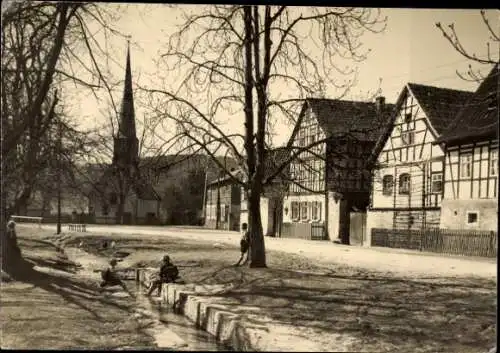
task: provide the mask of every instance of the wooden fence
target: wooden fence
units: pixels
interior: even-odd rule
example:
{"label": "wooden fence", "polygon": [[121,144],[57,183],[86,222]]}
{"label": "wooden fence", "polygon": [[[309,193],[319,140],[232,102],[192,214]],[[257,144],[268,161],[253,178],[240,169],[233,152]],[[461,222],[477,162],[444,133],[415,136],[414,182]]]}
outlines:
{"label": "wooden fence", "polygon": [[283,223],[281,231],[281,237],[286,238],[297,238],[309,240],[326,240],[326,234],[324,224],[320,223]]}
{"label": "wooden fence", "polygon": [[400,229],[391,229],[373,228],[371,234],[371,245],[376,246],[407,249],[466,256],[497,257],[498,237],[498,233],[493,231],[484,231],[462,230],[434,228],[416,230]]}
{"label": "wooden fence", "polygon": [[86,224],[68,224],[68,229],[69,231],[80,232],[86,232]]}

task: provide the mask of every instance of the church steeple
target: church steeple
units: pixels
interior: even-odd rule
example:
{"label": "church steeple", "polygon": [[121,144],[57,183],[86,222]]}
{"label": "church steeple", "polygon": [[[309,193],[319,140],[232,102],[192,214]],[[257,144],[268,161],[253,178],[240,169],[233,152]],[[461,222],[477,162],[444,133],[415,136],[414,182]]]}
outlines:
{"label": "church steeple", "polygon": [[119,129],[119,135],[125,137],[136,137],[135,120],[135,115],[133,94],[132,85],[132,79],[130,59],[130,43],[128,40],[126,63],[125,79],[124,86],[124,90],[120,114]]}
{"label": "church steeple", "polygon": [[136,166],[138,159],[138,140],[136,136],[135,114],[132,85],[132,79],[130,57],[130,41],[128,41],[126,63],[125,79],[123,96],[118,124],[118,133],[114,140],[114,148],[113,163],[124,167],[127,166],[131,167]]}

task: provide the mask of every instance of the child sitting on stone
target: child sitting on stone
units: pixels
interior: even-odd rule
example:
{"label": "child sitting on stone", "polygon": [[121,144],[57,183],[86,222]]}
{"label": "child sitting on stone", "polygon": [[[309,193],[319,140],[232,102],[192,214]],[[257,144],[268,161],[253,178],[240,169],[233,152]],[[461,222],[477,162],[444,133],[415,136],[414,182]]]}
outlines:
{"label": "child sitting on stone", "polygon": [[179,277],[179,272],[177,267],[171,261],[169,256],[166,254],[163,258],[162,264],[160,268],[159,274],[157,279],[153,281],[147,294],[149,297],[156,288],[159,297],[161,294],[162,283],[174,283]]}

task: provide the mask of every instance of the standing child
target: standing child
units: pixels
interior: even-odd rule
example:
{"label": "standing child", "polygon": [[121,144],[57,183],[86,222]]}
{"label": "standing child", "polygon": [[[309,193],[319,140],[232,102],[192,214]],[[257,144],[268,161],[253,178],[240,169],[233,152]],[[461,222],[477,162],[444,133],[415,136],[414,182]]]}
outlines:
{"label": "standing child", "polygon": [[247,223],[243,223],[241,227],[242,236],[240,242],[240,246],[241,256],[239,260],[235,265],[235,266],[239,266],[245,254],[247,255],[245,260],[244,263],[245,264],[247,263],[249,259],[249,255],[248,253],[250,242],[248,228]]}

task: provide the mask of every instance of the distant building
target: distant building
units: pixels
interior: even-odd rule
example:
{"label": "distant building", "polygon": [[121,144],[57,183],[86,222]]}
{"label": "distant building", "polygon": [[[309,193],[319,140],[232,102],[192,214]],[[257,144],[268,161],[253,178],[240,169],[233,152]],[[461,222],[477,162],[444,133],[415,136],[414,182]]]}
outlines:
{"label": "distant building", "polygon": [[[240,227],[240,211],[241,187],[230,175],[226,175],[217,179],[207,182],[206,192],[205,217],[204,225],[208,228],[238,231]],[[241,173],[234,170],[231,174],[236,178],[241,178]]]}
{"label": "distant building", "polygon": [[368,235],[372,228],[394,228],[413,229],[431,227],[439,227],[441,203],[444,191],[443,187],[444,151],[440,146],[433,144],[442,134],[465,102],[472,96],[471,92],[461,91],[418,84],[410,83],[403,88],[398,99],[387,129],[378,142],[375,155],[377,168],[374,173],[371,204],[367,217]]}
{"label": "distant building", "polygon": [[442,228],[498,231],[498,162],[499,76],[499,67],[497,63],[485,80],[480,85],[472,97],[467,102],[462,110],[457,114],[456,118],[435,142],[443,147],[445,152],[444,175],[444,191],[441,209],[440,225]]}

